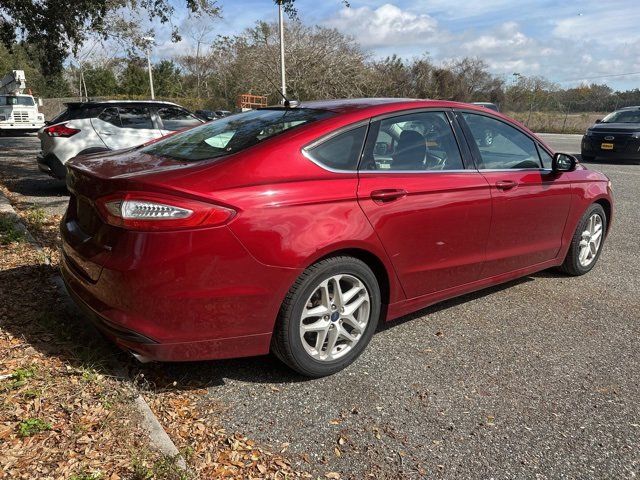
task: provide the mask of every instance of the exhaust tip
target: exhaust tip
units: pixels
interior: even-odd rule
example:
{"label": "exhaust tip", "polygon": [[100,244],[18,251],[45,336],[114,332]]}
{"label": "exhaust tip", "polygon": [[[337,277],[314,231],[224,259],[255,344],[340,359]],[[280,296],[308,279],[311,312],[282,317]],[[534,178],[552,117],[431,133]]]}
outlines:
{"label": "exhaust tip", "polygon": [[130,351],[131,355],[139,362],[144,364],[153,362],[153,360],[140,354],[133,351]]}

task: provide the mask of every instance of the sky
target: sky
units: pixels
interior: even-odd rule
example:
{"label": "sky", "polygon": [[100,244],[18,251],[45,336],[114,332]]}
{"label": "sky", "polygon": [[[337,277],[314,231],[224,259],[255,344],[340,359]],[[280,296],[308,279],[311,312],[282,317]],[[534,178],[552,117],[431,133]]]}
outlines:
{"label": "sky", "polygon": [[[353,37],[375,58],[381,58],[394,53],[407,59],[427,54],[437,63],[467,56],[478,57],[486,61],[491,72],[513,82],[513,73],[544,76],[566,88],[585,82],[606,83],[616,90],[640,88],[640,6],[636,0],[555,0],[480,0],[460,2],[453,0],[350,0],[350,9],[339,0],[296,0],[299,16],[303,22],[331,27]],[[272,0],[221,0],[223,18],[212,22],[210,36],[236,34],[260,20],[273,21],[277,20],[277,9]],[[194,49],[194,41],[185,34],[181,44],[171,44],[167,28],[158,28],[155,60]],[[180,0],[172,0],[177,9],[174,24],[186,27],[184,5]]]}

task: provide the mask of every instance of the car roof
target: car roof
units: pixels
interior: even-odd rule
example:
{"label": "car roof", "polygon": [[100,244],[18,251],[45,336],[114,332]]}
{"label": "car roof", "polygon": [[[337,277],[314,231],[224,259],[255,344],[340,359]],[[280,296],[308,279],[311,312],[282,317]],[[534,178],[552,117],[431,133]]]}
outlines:
{"label": "car roof", "polygon": [[90,100],[85,102],[69,102],[65,103],[66,106],[71,107],[90,107],[103,105],[124,104],[135,104],[158,105],[169,105],[184,108],[179,105],[172,102],[165,101],[149,100]]}

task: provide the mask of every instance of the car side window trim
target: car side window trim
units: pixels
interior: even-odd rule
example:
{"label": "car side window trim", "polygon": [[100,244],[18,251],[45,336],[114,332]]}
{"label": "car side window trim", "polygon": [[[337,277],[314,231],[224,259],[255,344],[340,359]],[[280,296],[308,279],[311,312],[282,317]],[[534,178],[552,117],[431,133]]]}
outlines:
{"label": "car side window trim", "polygon": [[[366,119],[342,127],[322,136],[303,146],[301,150],[302,155],[309,160],[323,169],[335,173],[341,173],[356,174],[358,170],[369,132],[370,124],[370,119]],[[310,151],[311,150],[332,139],[338,136],[356,129],[363,127],[364,126],[368,127],[365,133],[365,139],[359,153],[356,168],[352,170],[342,169],[336,169],[328,166],[313,157]]]}
{"label": "car side window trim", "polygon": [[[465,149],[461,144],[462,139],[458,138],[459,128],[452,120],[451,115],[451,109],[438,107],[430,108],[416,108],[403,110],[399,110],[375,116],[370,119],[370,123],[364,147],[360,159],[358,170],[359,174],[437,174],[448,173],[477,173],[476,169],[470,169],[468,165],[469,161],[465,161]],[[379,126],[383,120],[398,117],[421,113],[435,112],[444,114],[459,152],[462,164],[464,168],[460,169],[428,170],[402,170],[364,169],[360,168],[364,155],[367,150],[373,151],[373,147],[378,133],[377,129],[373,132],[372,126]]]}
{"label": "car side window trim", "polygon": [[[517,124],[513,124],[493,115],[483,112],[467,109],[455,109],[455,115],[457,120],[461,127],[468,146],[471,151],[475,166],[478,171],[489,172],[500,172],[535,171],[551,171],[549,169],[544,168],[538,150],[537,152],[539,141],[521,128]],[[528,167],[530,168],[514,168],[484,169],[479,169],[478,165],[480,160],[480,151],[474,140],[469,126],[462,115],[463,113],[467,113],[487,117],[502,123],[517,130],[533,142],[536,148],[540,165],[538,168]]]}

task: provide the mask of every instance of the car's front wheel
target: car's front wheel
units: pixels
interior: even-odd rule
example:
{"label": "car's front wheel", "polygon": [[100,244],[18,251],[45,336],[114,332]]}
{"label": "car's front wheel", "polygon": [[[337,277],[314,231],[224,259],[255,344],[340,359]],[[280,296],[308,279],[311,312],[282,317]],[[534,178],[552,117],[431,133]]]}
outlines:
{"label": "car's front wheel", "polygon": [[375,275],[365,263],[353,257],[339,256],[322,260],[305,270],[290,289],[282,305],[273,337],[272,350],[287,365],[304,375],[315,377],[330,375],[343,369],[359,356],[369,342],[376,328],[380,314],[381,301],[379,284]]}
{"label": "car's front wheel", "polygon": [[570,247],[564,262],[561,267],[562,271],[575,276],[582,275],[590,271],[595,265],[601,253],[607,229],[607,218],[603,208],[599,203],[594,203],[586,211],[580,221],[573,236]]}

